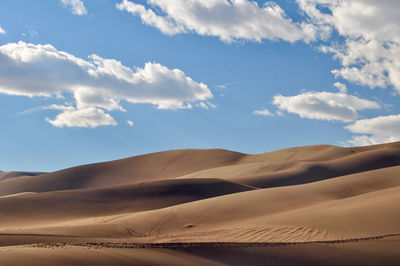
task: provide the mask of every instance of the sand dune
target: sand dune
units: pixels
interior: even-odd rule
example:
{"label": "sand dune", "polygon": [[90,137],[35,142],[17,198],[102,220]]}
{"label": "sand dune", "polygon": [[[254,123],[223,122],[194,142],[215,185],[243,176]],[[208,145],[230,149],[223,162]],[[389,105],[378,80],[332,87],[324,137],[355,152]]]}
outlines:
{"label": "sand dune", "polygon": [[46,174],[43,172],[28,172],[18,171],[6,172],[0,171],[0,181],[2,180],[19,177],[24,177],[35,176],[43,174]]}
{"label": "sand dune", "polygon": [[[129,213],[156,209],[211,197],[245,191],[254,189],[250,187],[218,179],[187,179],[183,180],[168,180],[148,182],[139,184],[105,188],[84,189],[37,193],[32,193],[26,192],[0,197],[0,212],[4,215],[0,221],[0,225],[5,226],[19,227],[25,225],[27,215],[30,221],[29,226],[36,225],[43,225],[44,220],[51,224],[57,221],[66,221],[84,217],[99,217],[122,213]],[[40,212],[36,211],[40,208]]]}
{"label": "sand dune", "polygon": [[[109,162],[80,166],[51,173],[0,173],[0,265],[24,264],[24,257],[31,256],[36,258],[37,265],[43,265],[46,253],[57,264],[87,264],[106,265],[111,261],[124,265],[184,264],[203,265],[233,264],[238,265],[252,261],[254,265],[262,265],[267,259],[278,265],[369,265],[358,257],[366,252],[370,265],[400,265],[399,247],[400,216],[400,142],[366,147],[344,148],[326,145],[291,148],[262,154],[250,155],[222,150],[181,150],[156,153]],[[130,243],[167,243],[161,247],[132,248]],[[236,243],[244,246],[214,246],[215,242]],[[85,249],[99,259],[85,260]],[[196,248],[188,243],[204,243]],[[116,247],[108,243],[128,243]],[[251,246],[257,242],[266,246]],[[280,243],[278,247],[267,243]]]}
{"label": "sand dune", "polygon": [[[393,166],[400,165],[400,149],[392,148],[387,148],[368,150],[361,152],[351,152],[347,154],[342,154],[345,152],[335,149],[329,148],[325,151],[325,155],[329,154],[328,160],[322,160],[317,157],[308,157],[296,160],[293,158],[287,161],[270,161],[255,163],[241,164],[233,166],[210,169],[193,173],[180,178],[205,178],[217,176],[229,180],[261,188],[283,186],[294,185],[323,180],[330,178],[377,169]],[[248,156],[245,161],[253,161],[252,157]],[[338,158],[337,153],[343,155]]]}
{"label": "sand dune", "polygon": [[51,173],[41,175],[29,178],[21,177],[2,181],[0,188],[0,195],[11,194],[28,191],[33,192],[41,192],[73,189],[102,187],[133,184],[145,181],[146,182],[173,178],[201,170],[220,166],[233,164],[240,158],[245,155],[239,153],[222,150],[177,150],[175,151],[163,152],[133,157],[115,161],[80,166]]}

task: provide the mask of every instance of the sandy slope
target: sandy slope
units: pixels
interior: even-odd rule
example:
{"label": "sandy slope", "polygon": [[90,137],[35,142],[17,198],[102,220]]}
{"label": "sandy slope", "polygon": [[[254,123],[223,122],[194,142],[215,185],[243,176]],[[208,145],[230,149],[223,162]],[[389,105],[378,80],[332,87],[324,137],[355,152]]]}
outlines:
{"label": "sandy slope", "polygon": [[[395,238],[375,240],[375,237],[400,234],[400,142],[359,148],[343,148],[324,145],[292,148],[258,155],[249,155],[222,150],[177,150],[138,156],[116,161],[80,166],[52,173],[38,174],[18,174],[0,173],[0,247],[0,265],[21,262],[28,256],[36,257],[39,265],[46,253],[58,264],[88,264],[106,265],[109,260],[114,260],[121,264],[186,264],[210,265],[210,262],[242,265],[253,258],[255,265],[269,259],[278,265],[307,265],[320,263],[324,265],[363,264],[358,255],[368,253],[370,265],[378,265],[384,261],[389,265],[400,264],[400,255],[393,250],[400,250],[399,240]],[[118,249],[100,246],[20,246],[24,244],[55,243],[106,243],[110,242],[145,243],[191,243],[200,242],[269,243],[274,242],[296,244],[292,246],[268,247],[188,247],[157,249]],[[354,240],[364,238],[369,240],[338,244],[338,240]],[[99,259],[90,260],[84,256],[86,249]],[[307,244],[317,241],[327,244]]]}
{"label": "sandy slope", "polygon": [[250,190],[255,189],[245,185],[237,184],[232,182],[219,179],[195,179],[173,180],[174,179],[142,183],[138,184],[104,188],[96,188],[58,191],[50,192],[34,193],[24,192],[0,197],[0,212],[3,217],[0,221],[0,226],[18,228],[22,227],[27,224],[26,217],[29,217],[29,226],[36,225],[51,224],[87,217],[99,217],[116,214],[137,212],[161,208],[221,195]]}
{"label": "sandy slope", "polygon": [[42,174],[44,174],[44,172],[28,172],[18,171],[6,172],[0,171],[0,181],[2,180],[11,179],[9,178],[23,177],[36,176]]}
{"label": "sandy slope", "polygon": [[102,187],[123,185],[167,179],[172,179],[179,176],[205,169],[226,165],[234,164],[244,154],[222,150],[178,150],[144,155],[115,161],[80,166],[55,172],[32,177],[22,177],[5,180],[1,182],[0,191],[0,195],[12,194],[26,191],[35,192],[55,191],[60,190],[86,188]]}

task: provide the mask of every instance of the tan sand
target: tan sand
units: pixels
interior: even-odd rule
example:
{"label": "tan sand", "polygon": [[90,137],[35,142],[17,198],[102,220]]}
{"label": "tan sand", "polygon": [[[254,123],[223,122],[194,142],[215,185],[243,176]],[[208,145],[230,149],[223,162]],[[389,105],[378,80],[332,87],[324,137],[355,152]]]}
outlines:
{"label": "tan sand", "polygon": [[[400,244],[398,236],[400,232],[400,142],[366,147],[346,148],[324,145],[292,148],[263,154],[251,155],[222,150],[177,150],[138,156],[116,161],[80,166],[52,173],[0,172],[0,265],[77,265],[181,265],[185,264],[196,265],[263,265],[267,260],[276,265],[400,265]],[[160,247],[148,246],[132,247],[131,243],[166,243]],[[106,243],[129,243],[117,247]],[[228,244],[215,246],[215,242]]]}

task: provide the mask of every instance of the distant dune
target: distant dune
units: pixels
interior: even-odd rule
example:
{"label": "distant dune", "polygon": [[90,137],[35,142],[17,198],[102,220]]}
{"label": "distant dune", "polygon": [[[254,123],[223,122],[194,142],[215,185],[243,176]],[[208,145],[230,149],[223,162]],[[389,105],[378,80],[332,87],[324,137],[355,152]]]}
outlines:
{"label": "distant dune", "polygon": [[3,180],[11,178],[27,176],[34,176],[42,174],[44,174],[44,172],[26,172],[18,171],[6,172],[0,171],[0,180]]}
{"label": "distant dune", "polygon": [[51,173],[0,172],[0,265],[379,265],[400,265],[400,142],[364,147],[344,148],[326,145],[291,148],[262,154],[252,155],[223,150],[176,150],[143,155],[115,161],[79,166]]}

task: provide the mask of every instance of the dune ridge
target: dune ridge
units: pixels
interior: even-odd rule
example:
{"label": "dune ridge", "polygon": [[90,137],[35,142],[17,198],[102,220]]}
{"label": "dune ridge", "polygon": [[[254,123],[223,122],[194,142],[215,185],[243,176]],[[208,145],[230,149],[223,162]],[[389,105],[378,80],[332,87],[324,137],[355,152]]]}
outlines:
{"label": "dune ridge", "polygon": [[[400,264],[400,255],[391,251],[395,247],[400,247],[400,163],[400,142],[372,146],[345,148],[327,145],[305,146],[252,155],[218,149],[204,150],[187,149],[154,153],[108,162],[85,165],[48,173],[0,172],[0,248],[0,265],[2,255],[6,254],[7,262],[12,262],[20,252],[29,253],[54,247],[69,247],[75,251],[74,256],[80,256],[79,247],[89,247],[117,249],[122,242],[127,244],[123,247],[170,248],[180,248],[182,252],[167,255],[170,262],[176,262],[176,256],[185,252],[187,261],[199,264],[213,262],[232,263],[217,256],[199,252],[221,243],[216,249],[223,249],[224,242],[226,249],[238,248],[245,257],[250,249],[260,253],[259,258],[275,258],[280,264],[284,258],[272,254],[271,249],[281,255],[284,249],[291,253],[296,262],[309,261],[310,257],[302,257],[298,250],[306,249],[303,245],[322,250],[327,256],[335,250],[344,256],[340,263],[359,263],[352,254],[359,254],[357,250],[372,250],[371,262],[387,261],[391,265]],[[139,251],[130,254],[137,259]],[[55,252],[53,256],[58,257],[62,254]],[[288,247],[295,244],[302,247]],[[386,247],[390,241],[391,248]]]}

